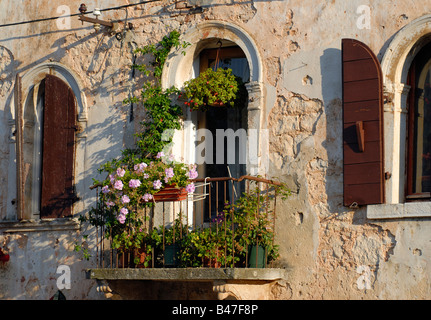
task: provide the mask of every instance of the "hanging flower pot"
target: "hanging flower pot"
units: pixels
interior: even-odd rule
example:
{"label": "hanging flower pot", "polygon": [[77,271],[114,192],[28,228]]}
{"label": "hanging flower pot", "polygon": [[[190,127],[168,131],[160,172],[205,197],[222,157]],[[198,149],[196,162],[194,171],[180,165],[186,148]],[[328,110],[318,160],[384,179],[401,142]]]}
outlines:
{"label": "hanging flower pot", "polygon": [[233,74],[231,69],[224,69],[220,68],[215,71],[209,67],[207,70],[203,72],[197,77],[186,82],[184,87],[185,95],[188,99],[185,103],[186,107],[189,107],[191,110],[204,109],[210,106],[216,106],[221,107],[228,106],[233,107],[238,96],[239,91],[239,79]]}

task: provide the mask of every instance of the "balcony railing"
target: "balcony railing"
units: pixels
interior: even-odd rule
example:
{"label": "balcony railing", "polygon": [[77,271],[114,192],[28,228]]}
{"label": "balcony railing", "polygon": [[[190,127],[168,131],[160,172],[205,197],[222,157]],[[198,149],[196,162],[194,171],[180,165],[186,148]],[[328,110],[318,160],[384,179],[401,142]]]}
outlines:
{"label": "balcony railing", "polygon": [[[97,268],[161,268],[171,267],[180,268],[187,267],[230,268],[271,267],[278,256],[278,251],[276,229],[277,217],[276,213],[277,201],[282,193],[283,185],[275,181],[249,176],[243,176],[239,178],[225,177],[198,179],[194,180],[196,188],[194,194],[190,193],[178,201],[168,197],[160,201],[155,201],[151,207],[145,207],[139,211],[139,217],[143,222],[139,231],[142,238],[142,248],[115,248],[111,229],[102,220],[97,229]],[[99,197],[100,188],[96,186]],[[103,210],[100,218],[103,219]]]}

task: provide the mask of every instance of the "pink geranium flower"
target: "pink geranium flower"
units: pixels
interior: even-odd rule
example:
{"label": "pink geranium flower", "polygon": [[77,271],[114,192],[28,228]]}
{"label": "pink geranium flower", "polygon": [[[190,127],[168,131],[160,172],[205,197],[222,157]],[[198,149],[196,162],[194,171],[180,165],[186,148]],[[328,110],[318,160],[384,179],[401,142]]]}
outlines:
{"label": "pink geranium flower", "polygon": [[121,201],[124,205],[125,204],[130,202],[130,198],[126,195],[123,195],[121,199]]}
{"label": "pink geranium flower", "polygon": [[185,189],[187,189],[185,190],[189,193],[193,193],[195,191],[195,187],[194,183],[190,183],[192,184],[188,184]]}
{"label": "pink geranium flower", "polygon": [[155,180],[153,183],[154,190],[155,189],[160,189],[162,185],[162,182],[159,180]]}
{"label": "pink geranium flower", "polygon": [[118,190],[122,190],[123,188],[123,182],[120,180],[116,180],[114,184],[114,188]]}
{"label": "pink geranium flower", "polygon": [[155,157],[158,159],[159,159],[164,156],[164,153],[162,152],[158,152],[157,156]]}
{"label": "pink geranium flower", "polygon": [[121,208],[123,209],[120,209],[120,213],[118,214],[117,219],[121,224],[124,224],[126,220],[126,216],[128,212],[129,211],[125,208]]}
{"label": "pink geranium flower", "polygon": [[147,193],[141,198],[146,202],[147,202],[153,198],[152,194],[148,193]]}
{"label": "pink geranium flower", "polygon": [[188,176],[190,179],[194,179],[198,177],[198,172],[194,169],[193,169],[188,172]]}
{"label": "pink geranium flower", "polygon": [[115,203],[110,200],[106,201],[105,203],[107,207],[111,207],[115,205]]}
{"label": "pink geranium flower", "polygon": [[117,176],[119,177],[123,177],[125,174],[125,170],[121,168],[118,168],[116,171]]}
{"label": "pink geranium flower", "polygon": [[165,172],[166,178],[169,178],[167,179],[174,177],[174,172],[173,168],[168,168],[164,170],[166,171]]}
{"label": "pink geranium flower", "polygon": [[147,166],[147,164],[145,163],[139,163],[141,164],[134,165],[134,170],[139,173],[142,173]]}
{"label": "pink geranium flower", "polygon": [[136,188],[140,186],[141,184],[140,180],[136,179],[131,179],[129,182],[129,187],[132,188]]}

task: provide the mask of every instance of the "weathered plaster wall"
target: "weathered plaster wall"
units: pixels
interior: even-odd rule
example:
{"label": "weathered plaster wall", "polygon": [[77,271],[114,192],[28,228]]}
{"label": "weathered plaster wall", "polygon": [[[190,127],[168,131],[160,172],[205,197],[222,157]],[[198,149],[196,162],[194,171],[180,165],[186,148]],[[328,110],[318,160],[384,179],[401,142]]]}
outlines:
{"label": "weathered plaster wall", "polygon": [[[395,33],[405,25],[431,9],[431,3],[422,2],[414,5],[401,0],[353,1],[261,1],[195,0],[205,8],[202,14],[181,14],[170,1],[162,1],[128,8],[128,20],[134,24],[134,40],[138,46],[157,42],[169,31],[176,29],[183,33],[193,26],[209,20],[225,21],[242,27],[257,43],[264,68],[263,88],[265,102],[261,126],[270,130],[270,163],[267,176],[280,179],[292,188],[293,196],[278,208],[277,226],[281,257],[278,265],[290,268],[286,297],[297,299],[426,299],[431,297],[430,243],[431,225],[427,219],[415,219],[371,221],[367,219],[365,207],[353,210],[342,206],[341,38],[351,37],[367,43],[380,59]],[[122,107],[121,101],[133,90],[138,90],[141,79],[137,75],[135,87],[131,86],[131,47],[127,42],[122,43],[106,33],[94,34],[92,28],[72,17],[70,28],[59,29],[56,20],[3,28],[0,40],[0,138],[0,218],[9,219],[14,216],[15,180],[13,157],[14,147],[10,124],[14,116],[10,103],[16,73],[23,74],[38,65],[50,61],[62,63],[74,71],[82,82],[88,108],[85,157],[76,160],[85,165],[85,175],[80,178],[88,190],[99,164],[117,155],[122,147],[133,142],[132,132],[138,127],[138,119],[143,116],[142,106],[135,106],[135,121],[129,122],[130,106]],[[0,299],[46,299],[55,293],[56,268],[60,264],[71,265],[73,278],[72,289],[64,292],[70,299],[101,298],[93,281],[84,279],[83,270],[88,264],[79,260],[79,255],[73,252],[73,231],[2,233],[0,228],[0,247],[8,249],[12,261],[0,266]],[[1,3],[0,21],[5,23],[57,16],[60,2],[35,0],[16,11],[16,1],[8,0]],[[357,23],[363,12],[356,12],[361,4],[370,7],[370,28],[359,29]],[[103,12],[101,19],[125,19],[125,10]],[[94,193],[88,191],[82,198],[83,207],[92,205]],[[129,1],[103,1],[103,8],[125,4]],[[68,1],[72,13],[76,13],[81,1]],[[86,1],[89,10],[99,5],[98,1]]]}

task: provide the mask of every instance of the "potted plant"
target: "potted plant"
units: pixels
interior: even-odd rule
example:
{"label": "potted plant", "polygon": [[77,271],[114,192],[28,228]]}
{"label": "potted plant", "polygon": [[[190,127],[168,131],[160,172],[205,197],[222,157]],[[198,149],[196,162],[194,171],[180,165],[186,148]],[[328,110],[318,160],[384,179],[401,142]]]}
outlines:
{"label": "potted plant", "polygon": [[187,233],[187,225],[183,223],[181,217],[176,219],[175,220],[170,227],[166,227],[163,225],[159,227],[154,229],[152,236],[154,244],[163,255],[162,258],[164,267],[176,267],[180,266],[180,252],[183,247],[183,243]]}
{"label": "potted plant", "polygon": [[215,72],[212,68],[208,68],[207,70],[199,74],[199,76],[184,83],[184,94],[187,100],[184,104],[192,110],[202,109],[203,110],[210,106],[228,106],[233,107],[244,90],[242,82],[239,78],[232,74],[232,70],[228,69],[218,68]]}
{"label": "potted plant", "polygon": [[245,261],[248,267],[255,268],[262,268],[266,266],[268,262],[277,259],[279,255],[278,250],[278,245],[274,244],[274,238],[273,221],[271,216],[272,212],[267,206],[266,196],[261,194],[260,190],[257,187],[249,193],[245,193],[233,204],[228,207],[235,212],[236,220],[236,226],[235,233],[240,236],[235,237],[238,245],[242,250],[242,254],[248,256],[248,261]]}
{"label": "potted plant", "polygon": [[[123,165],[116,168],[114,163],[106,164],[103,169],[108,173],[107,178],[102,181],[95,181],[101,188],[102,197],[105,205],[109,208],[114,207],[119,214],[123,213],[125,215],[137,206],[142,206],[155,200],[157,194],[166,186],[177,188],[184,188],[184,191],[191,193],[194,192],[194,184],[190,180],[197,176],[196,166],[173,161],[172,157],[164,157],[163,152],[159,152],[155,159],[143,159],[141,163],[133,164],[133,166]],[[179,193],[182,197],[184,193]],[[183,197],[178,198],[182,201]],[[122,207],[126,210],[121,211]],[[123,215],[123,222],[125,220]]]}
{"label": "potted plant", "polygon": [[214,268],[227,267],[234,267],[241,258],[242,251],[235,242],[234,237],[234,231],[231,225],[236,221],[232,221],[230,215],[225,216],[224,212],[220,212],[217,216],[212,219],[211,226],[206,228],[199,228],[187,232],[182,241],[182,246],[180,255],[181,265],[185,267],[210,267]]}

